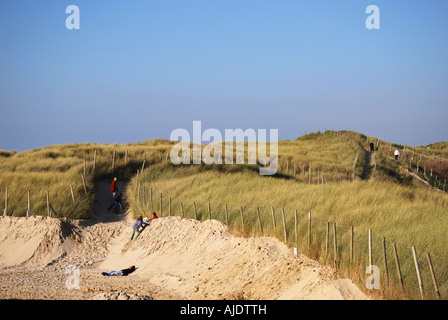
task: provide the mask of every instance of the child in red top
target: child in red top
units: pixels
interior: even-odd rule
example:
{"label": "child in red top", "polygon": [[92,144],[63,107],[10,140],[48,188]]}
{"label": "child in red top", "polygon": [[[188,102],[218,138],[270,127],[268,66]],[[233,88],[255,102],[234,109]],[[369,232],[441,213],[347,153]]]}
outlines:
{"label": "child in red top", "polygon": [[112,196],[113,198],[118,190],[116,182],[117,181],[117,177],[116,176],[112,182],[111,187]]}

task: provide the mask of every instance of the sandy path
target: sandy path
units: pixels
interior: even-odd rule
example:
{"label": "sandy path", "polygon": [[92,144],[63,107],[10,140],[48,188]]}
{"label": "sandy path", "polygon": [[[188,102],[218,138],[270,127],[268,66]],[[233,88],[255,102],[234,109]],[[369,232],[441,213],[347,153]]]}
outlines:
{"label": "sandy path", "polygon": [[[118,215],[106,211],[111,197],[108,183],[98,183],[97,188],[97,215],[90,221],[69,221],[39,217],[20,218],[0,217],[0,299],[199,299],[366,299],[365,295],[349,280],[339,279],[333,271],[302,255],[294,256],[290,248],[273,238],[244,238],[231,235],[224,224],[214,220],[201,222],[177,217],[158,218],[136,240],[130,241],[134,220],[130,214]],[[128,277],[103,277],[100,272],[125,268],[135,264],[139,269]],[[73,274],[67,273],[67,268],[73,265],[79,269],[79,289],[67,287],[67,281]]]}
{"label": "sandy path", "polygon": [[365,162],[362,175],[361,174],[361,179],[364,180],[365,180],[368,178],[369,174],[369,168],[371,164],[371,161],[372,155],[369,150],[365,149],[363,149],[365,153]]}

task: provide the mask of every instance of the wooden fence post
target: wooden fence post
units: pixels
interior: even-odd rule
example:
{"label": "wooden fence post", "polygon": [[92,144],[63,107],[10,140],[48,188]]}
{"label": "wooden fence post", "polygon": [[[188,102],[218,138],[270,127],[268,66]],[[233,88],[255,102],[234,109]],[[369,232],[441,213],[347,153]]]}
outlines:
{"label": "wooden fence post", "polygon": [[27,208],[26,217],[29,217],[31,205],[30,196],[30,190],[28,190],[27,195]]}
{"label": "wooden fence post", "polygon": [[298,230],[297,226],[298,222],[298,216],[297,209],[295,210],[294,221],[295,238],[295,246],[297,249],[298,252]]}
{"label": "wooden fence post", "polygon": [[287,244],[287,234],[285,216],[285,211],[283,207],[282,209],[282,218],[283,222],[284,236],[285,243]]}
{"label": "wooden fence post", "polygon": [[424,289],[422,280],[419,266],[418,261],[418,259],[415,248],[416,247],[412,246],[412,251],[415,265],[419,287],[422,299],[423,301],[424,299]]}
{"label": "wooden fence post", "polygon": [[3,216],[7,216],[8,206],[8,188],[6,188],[5,191],[5,206],[3,214]]}
{"label": "wooden fence post", "polygon": [[258,219],[260,231],[262,236],[264,235],[263,232],[262,224],[261,220],[260,211],[258,207],[257,208]]}
{"label": "wooden fence post", "polygon": [[240,205],[240,213],[242,226],[242,230],[244,233],[244,222],[243,213],[243,209]]}
{"label": "wooden fence post", "polygon": [[338,267],[338,258],[337,241],[337,227],[336,223],[333,224],[334,242],[334,266],[336,270]]}
{"label": "wooden fence post", "polygon": [[50,216],[50,209],[49,196],[49,192],[47,188],[46,192],[46,196],[47,208],[47,215]]}
{"label": "wooden fence post", "polygon": [[385,237],[382,238],[383,248],[383,255],[384,261],[385,275],[385,279],[386,287],[389,287],[389,279],[388,270],[386,248],[386,242]]}
{"label": "wooden fence post", "polygon": [[394,256],[396,265],[397,272],[397,276],[401,287],[402,291],[404,290],[404,286],[401,272],[399,260],[398,254],[397,250],[396,245],[397,244],[393,243]]}
{"label": "wooden fence post", "polygon": [[275,236],[276,223],[274,211],[274,209],[275,208],[271,207],[271,213],[273,222],[273,226],[274,234]]}
{"label": "wooden fence post", "polygon": [[311,212],[308,212],[308,250],[310,253],[311,245]]}
{"label": "wooden fence post", "polygon": [[350,232],[350,265],[353,265],[354,261],[354,228],[352,224]]}
{"label": "wooden fence post", "polygon": [[86,183],[86,182],[83,175],[80,176],[82,176],[82,180],[85,193],[86,194],[87,194]]}
{"label": "wooden fence post", "polygon": [[164,194],[160,193],[160,216],[162,216],[163,209],[163,205],[162,205],[163,203],[163,199],[162,201],[163,195]]}
{"label": "wooden fence post", "polygon": [[125,155],[125,165],[127,165],[128,159],[128,151],[126,148]]}
{"label": "wooden fence post", "polygon": [[439,300],[441,299],[440,293],[433,267],[430,254],[431,253],[427,252],[427,256],[428,264],[430,269],[431,275],[433,282],[436,295]]}
{"label": "wooden fence post", "polygon": [[226,221],[226,225],[228,226],[229,225],[228,222],[228,207],[226,203],[225,207],[225,211],[226,217],[225,215]]}
{"label": "wooden fence post", "polygon": [[74,186],[70,185],[70,189],[73,203],[75,203],[75,199],[73,187]]}

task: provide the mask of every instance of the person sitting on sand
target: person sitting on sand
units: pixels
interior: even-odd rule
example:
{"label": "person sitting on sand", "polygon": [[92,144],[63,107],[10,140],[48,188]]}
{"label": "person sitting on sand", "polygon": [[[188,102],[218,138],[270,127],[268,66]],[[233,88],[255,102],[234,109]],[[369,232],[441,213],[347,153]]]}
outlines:
{"label": "person sitting on sand", "polygon": [[130,266],[129,268],[120,270],[118,271],[110,271],[106,273],[107,272],[102,272],[102,275],[105,276],[126,276],[131,273],[138,269],[134,266]]}
{"label": "person sitting on sand", "polygon": [[157,212],[153,212],[153,219],[152,217],[153,220],[158,218],[157,214],[155,213]]}
{"label": "person sitting on sand", "polygon": [[135,224],[133,226],[133,232],[131,238],[131,240],[133,240],[134,234],[137,233],[136,238],[137,239],[142,231],[150,224],[145,222],[144,223],[142,215],[137,220]]}

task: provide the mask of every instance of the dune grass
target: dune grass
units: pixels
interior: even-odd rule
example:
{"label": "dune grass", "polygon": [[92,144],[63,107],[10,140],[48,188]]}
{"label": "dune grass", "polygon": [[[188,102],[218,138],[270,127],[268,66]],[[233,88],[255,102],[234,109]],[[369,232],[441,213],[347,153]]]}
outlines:
{"label": "dune grass", "polygon": [[[30,215],[47,215],[47,190],[49,195],[50,204],[54,210],[53,216],[86,217],[90,214],[93,200],[92,194],[84,195],[81,174],[84,161],[74,156],[60,157],[55,151],[48,150],[39,150],[20,153],[1,159],[0,166],[0,185],[2,190],[0,197],[2,201],[6,201],[6,187],[8,190],[7,215],[24,216],[28,208],[28,190],[30,195]],[[70,185],[72,185],[77,201],[73,202],[71,196]],[[92,189],[90,178],[86,183],[88,188]]]}
{"label": "dune grass", "polygon": [[[444,259],[447,246],[446,232],[448,225],[446,214],[448,207],[448,195],[406,180],[402,185],[388,179],[346,181],[316,185],[305,183],[286,174],[269,177],[259,176],[256,166],[216,165],[192,165],[176,166],[168,164],[158,164],[144,171],[137,181],[135,177],[129,188],[129,201],[134,214],[150,216],[152,210],[164,216],[171,214],[202,220],[211,218],[227,223],[231,231],[239,235],[260,236],[274,236],[324,263],[333,264],[333,223],[337,224],[338,263],[348,274],[349,265],[357,265],[358,280],[362,282],[368,259],[368,230],[373,229],[373,261],[383,267],[383,236],[386,246],[386,254],[389,264],[391,283],[394,279],[395,289],[382,296],[402,297],[397,292],[392,243],[398,248],[405,280],[407,297],[419,298],[411,247],[417,247],[426,285],[430,286],[432,282],[426,262],[426,252],[433,254],[433,261],[437,266],[437,274],[442,281],[441,292],[448,295],[448,285],[445,280],[448,276],[447,263]],[[353,225],[355,248],[353,262],[350,258],[350,233]],[[312,241],[308,247],[308,212],[312,212]],[[329,249],[325,250],[326,228],[330,230]],[[285,213],[286,235],[283,226],[283,212]]]}
{"label": "dune grass", "polygon": [[[170,196],[178,214],[180,200],[189,205],[194,202],[204,207],[210,202],[216,210],[222,211],[226,204],[237,209],[242,206],[253,212],[259,207],[264,213],[269,213],[271,206],[278,209],[285,208],[289,214],[297,209],[302,214],[312,211],[314,217],[320,220],[355,226],[366,229],[371,228],[389,239],[403,242],[410,246],[415,245],[423,250],[444,256],[447,245],[446,231],[448,227],[448,218],[446,214],[448,207],[448,195],[424,187],[398,185],[383,181],[361,181],[314,185],[306,184],[289,177],[260,177],[255,168],[240,166],[223,165],[215,168],[204,165],[177,167],[170,165],[156,165],[146,170],[140,178],[141,191],[144,185],[145,190],[153,189],[154,210],[159,208],[159,193],[165,194],[165,206]],[[136,181],[130,186],[130,195],[136,195]],[[142,207],[136,210],[136,214],[141,214],[143,209],[149,212],[149,208]],[[422,232],[429,229],[432,232]]]}
{"label": "dune grass", "polygon": [[[107,179],[111,181],[114,175],[119,175],[122,180],[130,179],[142,165],[144,160],[148,166],[155,161],[160,161],[172,144],[166,140],[156,139],[137,144],[121,145],[100,145],[87,143],[77,144],[57,145],[45,148],[26,151],[17,153],[4,152],[0,153],[0,199],[5,209],[6,201],[6,189],[8,189],[7,210],[7,215],[20,216],[25,216],[28,209],[28,190],[30,195],[30,215],[47,215],[47,190],[53,217],[67,217],[75,219],[88,219],[95,211],[95,201],[94,186],[96,181]],[[85,190],[82,178],[84,173],[84,162],[85,164]],[[72,185],[75,201],[73,201],[70,186]],[[94,161],[95,156],[95,170],[93,170]]]}
{"label": "dune grass", "polygon": [[[355,159],[358,158],[355,169],[355,176],[361,176],[364,163],[364,154],[359,145],[348,139],[346,137],[320,133],[304,135],[295,141],[283,141],[279,142],[279,161],[280,171],[284,173],[294,175],[294,164],[296,169],[296,173],[295,178],[300,179],[305,182],[320,183],[324,182],[345,181],[353,180],[353,168]],[[311,180],[309,175],[311,172]]]}
{"label": "dune grass", "polygon": [[[448,292],[448,261],[446,257],[448,219],[446,215],[448,204],[447,194],[422,185],[400,168],[413,172],[441,190],[441,182],[446,176],[448,150],[445,143],[415,148],[394,144],[350,131],[311,133],[292,141],[279,141],[279,172],[274,176],[259,176],[259,165],[183,165],[175,166],[170,163],[169,154],[174,142],[158,139],[128,145],[110,144],[99,145],[90,143],[61,145],[22,152],[0,151],[0,202],[4,202],[8,187],[8,215],[22,216],[26,214],[28,189],[31,196],[31,215],[47,215],[46,196],[47,189],[54,216],[80,219],[89,218],[95,209],[94,185],[97,181],[110,180],[116,175],[122,180],[132,180],[126,193],[128,202],[134,214],[149,216],[153,210],[164,216],[170,214],[203,220],[211,218],[227,223],[231,231],[244,236],[274,236],[323,263],[334,265],[336,256],[338,269],[363,282],[368,259],[368,229],[373,231],[373,262],[381,266],[383,262],[383,236],[390,270],[390,280],[396,284],[392,244],[396,245],[401,261],[407,297],[418,297],[415,271],[410,246],[416,246],[422,268],[424,281],[428,289],[432,282],[426,260],[426,252],[431,252],[438,279],[442,279],[441,292],[446,299]],[[370,141],[375,141],[376,150],[365,181],[360,181],[365,165],[365,149]],[[404,297],[399,290],[381,290],[381,297]],[[397,165],[392,160],[393,148],[398,148],[402,154]],[[353,226],[354,254],[351,260],[349,245]],[[308,239],[308,212],[311,212],[312,236]],[[337,256],[333,252],[334,224],[336,224]],[[75,202],[71,199],[70,184],[74,188]],[[82,182],[85,170],[86,193]],[[137,178],[137,172],[146,168]]]}

